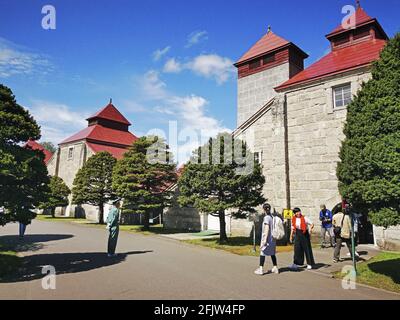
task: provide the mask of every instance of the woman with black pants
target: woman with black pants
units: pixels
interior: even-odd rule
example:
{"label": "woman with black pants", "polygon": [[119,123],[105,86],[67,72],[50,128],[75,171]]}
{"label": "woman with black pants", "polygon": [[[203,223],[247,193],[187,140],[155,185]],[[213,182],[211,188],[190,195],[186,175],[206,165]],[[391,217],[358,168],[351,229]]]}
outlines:
{"label": "woman with black pants", "polygon": [[294,208],[293,212],[295,215],[292,220],[292,227],[290,239],[292,243],[294,239],[294,263],[290,267],[290,269],[298,270],[299,266],[304,266],[304,256],[306,257],[307,265],[307,269],[311,270],[315,264],[312,249],[310,235],[314,227],[312,221],[308,218],[303,216],[301,210],[298,208]]}

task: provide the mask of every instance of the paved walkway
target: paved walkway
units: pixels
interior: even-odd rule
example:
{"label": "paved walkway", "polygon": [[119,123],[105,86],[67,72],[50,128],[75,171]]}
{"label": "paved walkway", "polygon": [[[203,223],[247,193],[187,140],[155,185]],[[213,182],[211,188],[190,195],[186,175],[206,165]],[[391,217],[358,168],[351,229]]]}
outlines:
{"label": "paved walkway", "polygon": [[[339,280],[333,279],[324,271],[324,267],[312,271],[290,272],[286,267],[291,261],[291,254],[282,254],[278,256],[282,274],[278,275],[255,276],[253,272],[258,263],[258,258],[238,256],[226,252],[190,245],[163,237],[138,235],[121,232],[118,247],[119,257],[111,259],[105,255],[107,233],[105,229],[91,228],[71,223],[34,221],[27,229],[28,236],[18,249],[24,256],[22,269],[18,275],[0,283],[0,299],[148,299],[152,300],[175,299],[242,299],[246,300],[263,299],[400,299],[399,295],[361,286],[354,290],[344,290]],[[57,270],[56,290],[43,290],[41,267],[46,265],[53,265]],[[0,229],[0,242],[14,247],[18,241],[16,236],[19,226],[12,224]],[[326,251],[327,257],[331,253]]]}

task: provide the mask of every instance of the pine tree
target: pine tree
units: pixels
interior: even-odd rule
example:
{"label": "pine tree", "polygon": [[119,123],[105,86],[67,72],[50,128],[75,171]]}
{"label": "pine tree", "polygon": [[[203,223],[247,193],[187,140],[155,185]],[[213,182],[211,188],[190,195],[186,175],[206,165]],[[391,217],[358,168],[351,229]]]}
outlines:
{"label": "pine tree", "polygon": [[47,209],[51,210],[51,213],[54,218],[55,215],[55,209],[58,207],[66,207],[69,203],[68,196],[70,195],[71,191],[65,183],[61,177],[51,176],[49,184],[49,193],[46,201],[40,204],[40,209]]}
{"label": "pine tree", "polygon": [[113,169],[116,163],[116,159],[108,152],[100,152],[89,158],[85,164],[78,172],[74,180],[72,192],[73,196],[73,203],[78,205],[87,204],[99,207],[99,224],[104,224],[104,205],[117,198],[112,188],[112,175]]}
{"label": "pine tree", "polygon": [[179,201],[180,205],[185,206],[193,206],[201,212],[213,215],[219,217],[220,225],[220,243],[227,242],[225,214],[226,210],[233,210],[232,214],[239,217],[255,212],[255,208],[266,201],[262,194],[262,189],[265,183],[265,179],[262,173],[262,169],[260,165],[254,161],[254,154],[249,151],[245,143],[237,139],[232,139],[231,135],[227,134],[220,134],[195,152],[189,164],[186,165],[180,178],[178,183],[180,192]]}
{"label": "pine tree", "polygon": [[168,146],[163,139],[156,137],[142,137],[135,142],[132,147],[116,165],[113,174],[113,186],[118,196],[124,199],[124,202],[128,204],[128,210],[123,209],[125,213],[139,214],[143,214],[144,218],[144,230],[149,230],[149,218],[151,212],[158,212],[170,204],[172,196],[171,192],[167,191],[167,187],[176,182],[176,164],[173,163],[172,155]]}
{"label": "pine tree", "polygon": [[372,67],[372,79],[363,85],[354,100],[348,107],[347,122],[344,129],[345,137],[340,154],[341,161],[338,166],[339,189],[343,198],[350,201],[356,209],[369,215],[372,222],[378,226],[388,227],[400,224],[400,75],[400,33],[392,38],[382,52],[380,58]]}
{"label": "pine tree", "polygon": [[24,148],[21,145],[30,139],[40,139],[40,128],[29,112],[17,103],[15,97],[10,89],[0,84],[0,207],[5,207],[5,212],[1,218],[0,224],[3,225],[11,221],[17,221],[28,225],[36,215],[33,210],[45,199],[48,191],[48,176],[47,169],[44,163],[44,155],[41,151],[36,151]]}

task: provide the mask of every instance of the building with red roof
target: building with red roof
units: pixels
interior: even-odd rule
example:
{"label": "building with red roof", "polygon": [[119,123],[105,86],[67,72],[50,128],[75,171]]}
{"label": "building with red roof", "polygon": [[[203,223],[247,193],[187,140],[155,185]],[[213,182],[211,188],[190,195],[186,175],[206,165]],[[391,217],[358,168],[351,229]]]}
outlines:
{"label": "building with red roof", "polygon": [[[117,159],[121,159],[124,155],[138,138],[128,130],[131,124],[111,102],[103,108],[87,119],[88,125],[87,127],[61,142],[57,151],[47,163],[49,174],[61,177],[71,189],[75,176],[78,171],[92,155],[101,152],[108,152]],[[77,216],[84,210],[86,218],[97,219],[97,208],[89,206],[77,207],[71,204],[66,208],[60,209],[62,214],[69,216]]]}
{"label": "building with red roof", "polygon": [[[341,202],[336,171],[341,145],[344,138],[343,129],[347,113],[347,106],[360,89],[363,83],[371,79],[371,67],[373,62],[379,59],[381,52],[387,43],[388,37],[377,19],[371,17],[358,3],[354,13],[347,20],[340,24],[325,36],[330,45],[330,49],[324,57],[304,69],[304,61],[307,57],[303,50],[292,42],[276,34],[270,30],[240,58],[235,65],[238,71],[238,105],[237,112],[238,126],[233,135],[246,141],[255,154],[255,159],[262,164],[266,182],[264,189],[265,196],[279,213],[288,208],[299,207],[316,222],[319,218],[320,205],[325,204],[329,209]],[[248,221],[232,221],[228,232],[250,234],[253,224]]]}
{"label": "building with red roof", "polygon": [[28,148],[34,150],[38,150],[44,153],[44,161],[46,165],[47,165],[53,154],[53,153],[46,149],[39,143],[33,140],[29,140],[25,145],[25,148]]}

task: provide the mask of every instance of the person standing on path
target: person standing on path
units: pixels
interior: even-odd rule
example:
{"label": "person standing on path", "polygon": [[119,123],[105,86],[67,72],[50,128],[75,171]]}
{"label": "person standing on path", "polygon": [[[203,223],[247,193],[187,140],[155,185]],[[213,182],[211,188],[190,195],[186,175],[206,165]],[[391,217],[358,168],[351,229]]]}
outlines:
{"label": "person standing on path", "polygon": [[332,220],[333,216],[331,211],[326,208],[326,205],[321,205],[321,209],[319,217],[320,217],[321,225],[321,248],[325,248],[326,233],[328,233],[329,238],[331,247],[335,246],[334,236],[332,224]]}
{"label": "person standing on path", "polygon": [[293,210],[294,216],[292,220],[292,227],[290,239],[292,243],[294,239],[294,263],[290,267],[290,269],[295,270],[304,265],[304,256],[306,257],[307,263],[307,269],[311,270],[315,264],[314,258],[312,250],[310,234],[314,227],[312,221],[308,218],[302,215],[301,209],[297,208]]}
{"label": "person standing on path", "polygon": [[340,262],[340,254],[343,242],[347,245],[350,253],[350,257],[352,257],[351,236],[351,220],[348,214],[346,214],[339,212],[333,216],[333,224],[335,232],[336,242],[336,246],[334,251],[334,255],[333,262],[336,263]]}
{"label": "person standing on path", "polygon": [[109,230],[108,247],[108,257],[116,257],[115,253],[118,239],[119,231],[120,203],[119,201],[115,201],[109,212],[106,222],[107,224],[107,229]]}
{"label": "person standing on path", "polygon": [[274,227],[272,214],[271,211],[271,204],[265,203],[263,208],[265,215],[263,222],[262,231],[262,236],[260,248],[260,264],[259,268],[255,272],[255,274],[260,275],[264,275],[264,268],[266,256],[270,256],[272,260],[273,266],[271,272],[275,274],[279,274],[279,270],[277,266],[276,249],[276,240],[272,236],[273,227]]}

